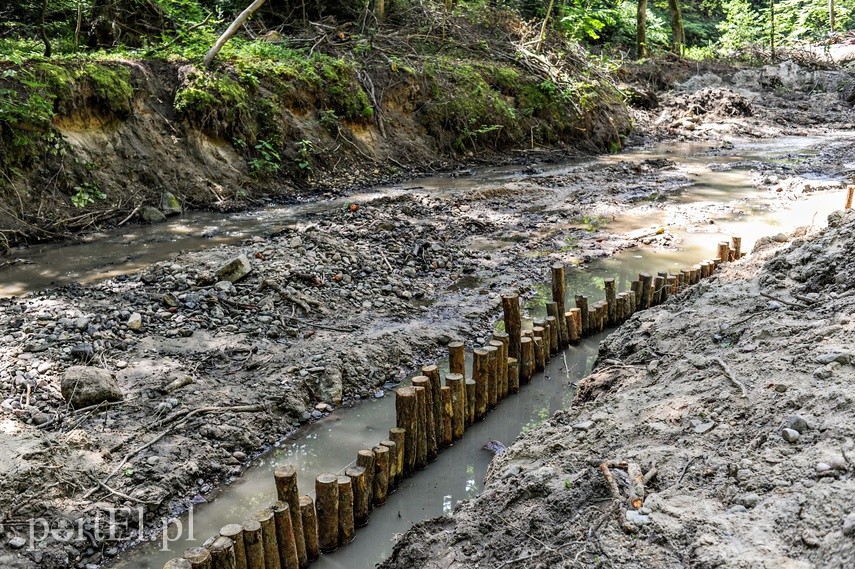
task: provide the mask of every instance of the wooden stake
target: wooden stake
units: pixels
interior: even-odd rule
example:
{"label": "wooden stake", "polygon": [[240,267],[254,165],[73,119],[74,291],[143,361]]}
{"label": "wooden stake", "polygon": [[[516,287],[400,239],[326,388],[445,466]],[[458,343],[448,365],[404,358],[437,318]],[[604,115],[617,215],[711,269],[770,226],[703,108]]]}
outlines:
{"label": "wooden stake", "polygon": [[505,331],[509,336],[509,357],[519,358],[521,333],[521,320],[519,296],[515,293],[502,296],[502,303],[504,315]]}
{"label": "wooden stake", "polygon": [[519,362],[519,377],[521,385],[528,385],[531,381],[534,369],[534,344],[532,338],[521,338],[520,345],[521,358]]}
{"label": "wooden stake", "polygon": [[466,403],[465,408],[466,411],[465,416],[465,422],[467,427],[473,424],[475,420],[476,394],[476,382],[472,379],[466,379],[465,382]]}
{"label": "wooden stake", "polygon": [[310,496],[301,496],[299,500],[299,505],[304,532],[305,546],[308,558],[310,562],[319,558],[319,546],[318,529],[315,506]]}
{"label": "wooden stake", "polygon": [[245,556],[246,555],[247,568],[265,568],[263,534],[260,521],[250,518],[242,523]]}
{"label": "wooden stake", "polygon": [[519,393],[519,374],[518,361],[514,358],[508,358],[508,392],[514,394]]}
{"label": "wooden stake", "polygon": [[569,343],[569,331],[566,327],[566,323],[561,320],[566,311],[566,286],[565,269],[564,264],[554,264],[551,268],[552,299],[556,304],[556,312],[551,316],[555,316],[558,324],[558,342],[561,347],[566,347]]}
{"label": "wooden stake", "polygon": [[657,275],[654,279],[654,292],[653,303],[657,305],[661,304],[663,300],[663,293],[665,286],[665,277]]}
{"label": "wooden stake", "polygon": [[502,346],[499,351],[497,363],[498,363],[499,384],[498,398],[501,400],[508,396],[508,374],[507,363],[509,356],[509,337],[507,333],[499,332],[493,332],[493,340],[501,342]]}
{"label": "wooden stake", "polygon": [[581,311],[579,308],[571,308],[566,314],[568,321],[568,330],[571,343],[578,343],[582,336]]}
{"label": "wooden stake", "polygon": [[397,485],[397,445],[394,441],[388,440],[380,441],[380,444],[388,449],[389,456],[388,493],[392,495]]}
{"label": "wooden stake", "polygon": [[445,381],[446,386],[450,388],[452,408],[452,436],[455,441],[462,438],[465,428],[466,399],[464,379],[462,375],[458,374],[446,374]]}
{"label": "wooden stake", "polygon": [[354,501],[352,481],[350,477],[345,475],[337,477],[339,505],[338,503],[339,523],[339,544],[345,545],[353,541],[355,537]]}
{"label": "wooden stake", "polygon": [[183,557],[190,562],[192,569],[212,569],[212,563],[210,551],[206,548],[202,547],[195,547],[185,550]]}
{"label": "wooden stake", "polygon": [[276,540],[276,530],[273,512],[271,508],[267,508],[259,511],[253,514],[252,518],[259,522],[262,532],[262,542],[264,551],[265,569],[280,569],[279,554],[278,544]]}
{"label": "wooden stake", "polygon": [[581,332],[582,337],[588,336],[590,334],[589,325],[589,315],[588,300],[586,296],[582,295],[577,295],[575,299],[576,306],[580,311],[582,329]]}
{"label": "wooden stake", "polygon": [[187,560],[182,558],[180,559],[174,559],[167,561],[163,568],[164,569],[192,569],[192,564]]}
{"label": "wooden stake", "polygon": [[299,563],[294,535],[292,527],[290,507],[285,501],[277,501],[272,507],[276,529],[277,542],[279,550],[279,556],[280,564],[282,569],[299,569]]}
{"label": "wooden stake", "polygon": [[[234,569],[235,565],[234,546],[234,542],[226,537],[218,536],[210,547],[213,569]],[[259,566],[263,569],[264,565]]]}
{"label": "wooden stake", "polygon": [[297,475],[296,468],[292,465],[286,465],[275,469],[274,474],[275,483],[277,490],[277,500],[287,503],[289,507],[291,517],[292,527],[300,567],[303,569],[308,566],[308,560],[306,551],[304,534],[302,528],[302,518],[300,512],[300,501],[297,483]]}
{"label": "wooden stake", "polygon": [[440,443],[442,435],[442,425],[441,412],[442,414],[441,394],[440,390],[442,386],[438,367],[434,364],[423,366],[422,371],[423,376],[429,377],[431,388],[431,401],[433,406],[431,415],[433,419],[434,440],[438,450],[441,446]]}
{"label": "wooden stake", "polygon": [[381,444],[373,448],[374,453],[375,469],[373,490],[373,505],[378,506],[385,505],[387,498],[388,490],[389,468],[389,449]]}
{"label": "wooden stake", "polygon": [[443,406],[443,446],[447,447],[451,445],[453,440],[453,405],[452,401],[451,388],[447,386],[443,386],[441,390]]}
{"label": "wooden stake", "polygon": [[847,191],[847,196],[844,209],[851,209],[853,204],[853,194],[855,194],[855,186],[848,186]]}
{"label": "wooden stake", "polygon": [[642,308],[646,309],[652,306],[653,294],[653,278],[651,274],[645,272],[639,274],[639,279],[641,283],[641,292],[642,296],[641,303]]}
{"label": "wooden stake", "polygon": [[323,553],[329,553],[338,549],[338,477],[334,474],[322,474],[315,479],[315,513],[318,517],[318,545]]}
{"label": "wooden stake", "polygon": [[450,373],[456,373],[461,375],[465,375],[465,347],[463,342],[452,342],[448,344],[449,358],[449,369]]}
{"label": "wooden stake", "polygon": [[239,524],[228,524],[220,529],[219,535],[231,539],[234,545],[235,569],[247,569],[247,563],[243,535],[243,527]]}
{"label": "wooden stake", "polygon": [[425,428],[427,461],[432,462],[437,459],[438,451],[438,445],[435,434],[435,423],[433,415],[434,411],[433,392],[432,382],[427,376],[417,376],[412,379],[413,386],[424,388],[426,402],[425,406],[426,416]]}
{"label": "wooden stake", "polygon": [[351,486],[353,497],[353,509],[354,523],[356,527],[363,527],[367,525],[369,521],[369,510],[371,494],[368,489],[368,485],[364,467],[356,466],[345,469],[345,475],[351,479]]}
{"label": "wooden stake", "polygon": [[741,250],[742,238],[737,236],[732,236],[731,240],[732,242],[734,253],[734,260],[740,259],[742,255]]}
{"label": "wooden stake", "polygon": [[374,484],[375,458],[373,450],[367,449],[361,449],[357,454],[355,465],[364,469],[365,487],[367,494],[367,512],[372,512],[374,499],[373,494]]}
{"label": "wooden stake", "polygon": [[728,242],[724,241],[718,243],[718,255],[719,259],[723,262],[727,262],[729,259],[729,246]]}
{"label": "wooden stake", "polygon": [[488,406],[494,409],[500,399],[499,396],[501,381],[501,377],[500,367],[503,344],[499,341],[491,340],[485,349],[488,351],[488,369],[490,373],[488,377]]}
{"label": "wooden stake", "polygon": [[401,387],[396,390],[396,426],[405,430],[404,459],[403,472],[404,476],[409,476],[415,473],[417,445],[417,414],[415,389],[412,387]]}
{"label": "wooden stake", "polygon": [[416,423],[416,468],[419,470],[426,468],[428,463],[427,456],[427,438],[426,434],[427,420],[427,405],[426,392],[424,387],[414,386],[416,394],[416,408],[417,412]]}
{"label": "wooden stake", "polygon": [[480,421],[486,414],[488,399],[488,393],[489,371],[488,366],[489,352],[484,349],[475,349],[473,352],[473,379],[476,383],[476,407],[475,412],[476,420]]}
{"label": "wooden stake", "polygon": [[[549,333],[549,355],[557,355],[560,344],[560,328],[557,316],[548,316],[546,319],[547,329]],[[551,359],[548,356],[547,359]]]}
{"label": "wooden stake", "polygon": [[[396,427],[389,430],[389,439],[395,442],[396,446],[397,459],[396,474],[396,479],[395,486],[398,485],[404,476],[404,449],[406,434],[406,430]],[[441,422],[441,414],[442,410],[440,405],[440,424]],[[441,403],[441,391],[439,398]]]}
{"label": "wooden stake", "polygon": [[543,327],[539,326],[535,326],[532,330],[533,338],[533,344],[535,364],[535,371],[542,371],[545,369],[546,359],[545,351],[549,351],[544,349],[544,337],[545,331]]}
{"label": "wooden stake", "polygon": [[617,312],[617,302],[616,283],[614,278],[606,278],[604,281],[604,285],[606,301],[608,304],[608,326],[612,327],[618,323]]}

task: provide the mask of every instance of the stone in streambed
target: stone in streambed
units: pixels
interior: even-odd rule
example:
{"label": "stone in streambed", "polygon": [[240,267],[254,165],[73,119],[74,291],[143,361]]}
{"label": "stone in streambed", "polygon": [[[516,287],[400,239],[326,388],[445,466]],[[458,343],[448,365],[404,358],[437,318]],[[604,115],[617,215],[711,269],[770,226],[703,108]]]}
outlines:
{"label": "stone in streambed", "polygon": [[171,216],[180,215],[182,212],[182,208],[180,200],[173,194],[169,192],[164,192],[161,199],[161,208],[166,216]]}
{"label": "stone in streambed", "polygon": [[808,430],[809,426],[805,418],[799,415],[790,415],[785,421],[785,428],[791,429],[796,431],[801,434]]}
{"label": "stone in streambed", "polygon": [[142,209],[140,216],[142,220],[148,223],[157,223],[162,222],[166,220],[166,215],[158,209],[150,206]]}
{"label": "stone in streambed", "polygon": [[105,402],[115,402],[123,399],[123,394],[116,380],[110,372],[104,369],[88,366],[74,366],[67,369],[61,381],[61,392],[63,397],[72,407],[79,408],[95,405]]}
{"label": "stone in streambed", "polygon": [[216,274],[219,280],[223,281],[224,280],[233,283],[238,281],[246,276],[252,271],[252,267],[248,258],[244,255],[240,255],[224,264],[217,272]]}
{"label": "stone in streambed", "polygon": [[795,443],[800,437],[800,433],[794,429],[788,428],[784,428],[782,431],[782,438],[787,442],[791,443]]}

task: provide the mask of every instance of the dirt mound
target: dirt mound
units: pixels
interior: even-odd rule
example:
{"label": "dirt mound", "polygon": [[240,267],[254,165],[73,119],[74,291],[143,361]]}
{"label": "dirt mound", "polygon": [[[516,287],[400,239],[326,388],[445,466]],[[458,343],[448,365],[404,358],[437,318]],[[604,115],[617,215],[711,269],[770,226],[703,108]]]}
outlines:
{"label": "dirt mound", "polygon": [[[723,269],[716,278],[695,287],[655,309],[641,313],[603,342],[596,372],[583,383],[570,411],[558,413],[546,424],[525,434],[493,463],[481,496],[460,506],[452,517],[419,525],[403,537],[383,567],[659,567],[851,567],[855,561],[855,513],[852,506],[855,423],[852,419],[855,312],[855,284],[845,268],[852,266],[855,244],[855,213],[831,215],[829,229],[809,238],[799,237],[782,247],[779,238],[762,241],[751,258]],[[599,466],[606,461],[636,465],[649,476],[641,509],[628,505],[628,479],[622,467],[611,468],[622,499],[614,500]]]}
{"label": "dirt mound", "polygon": [[702,89],[693,93],[677,98],[675,102],[692,114],[698,116],[706,116],[710,118],[741,117],[753,116],[753,109],[751,103],[747,98],[729,89],[712,87]]}

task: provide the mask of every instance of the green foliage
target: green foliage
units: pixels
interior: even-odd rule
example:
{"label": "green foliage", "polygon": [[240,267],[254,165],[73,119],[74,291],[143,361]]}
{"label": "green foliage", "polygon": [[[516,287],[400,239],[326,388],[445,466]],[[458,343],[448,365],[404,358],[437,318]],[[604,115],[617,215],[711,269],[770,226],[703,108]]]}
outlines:
{"label": "green foliage", "polygon": [[108,196],[102,191],[101,191],[97,184],[89,182],[74,187],[75,192],[71,199],[72,205],[77,208],[83,208],[88,205],[93,204],[98,200],[104,200]]}
{"label": "green foliage", "polygon": [[314,146],[312,142],[304,139],[297,142],[296,145],[297,151],[295,160],[295,164],[300,174],[307,177],[311,175],[312,171],[311,155],[314,151]]}
{"label": "green foliage", "polygon": [[279,153],[275,147],[269,142],[265,140],[260,140],[254,147],[258,157],[252,159],[248,162],[252,175],[264,176],[271,175],[279,171],[281,164]]}
{"label": "green foliage", "polygon": [[618,22],[619,12],[608,2],[601,0],[571,0],[560,8],[560,21],[563,31],[574,40],[580,41],[599,40],[601,32],[608,26],[615,26]]}
{"label": "green foliage", "polygon": [[754,10],[749,0],[724,0],[723,5],[725,19],[717,26],[720,32],[719,45],[726,49],[735,49],[762,41],[765,36],[765,25],[758,12]]}

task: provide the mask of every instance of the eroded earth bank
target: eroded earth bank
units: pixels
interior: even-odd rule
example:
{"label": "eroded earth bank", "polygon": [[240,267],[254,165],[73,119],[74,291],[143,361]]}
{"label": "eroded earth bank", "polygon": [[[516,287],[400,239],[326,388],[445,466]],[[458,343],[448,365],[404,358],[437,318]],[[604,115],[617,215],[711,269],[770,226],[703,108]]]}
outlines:
{"label": "eroded earth bank", "polygon": [[[0,562],[4,567],[68,567],[102,563],[118,553],[116,543],[99,539],[92,525],[97,512],[120,506],[143,506],[148,524],[182,510],[245,468],[252,458],[314,416],[380,394],[455,338],[478,342],[498,313],[499,294],[512,288],[530,294],[552,260],[579,262],[631,247],[668,249],[681,246],[680,233],[716,232],[717,220],[744,215],[752,198],[732,202],[676,200],[695,175],[672,159],[627,155],[555,165],[544,161],[491,176],[403,183],[401,192],[326,209],[236,245],[182,253],[137,272],[86,286],[62,286],[0,301],[3,429],[0,498],[6,522]],[[640,315],[605,343],[598,371],[583,383],[575,405],[519,440],[492,468],[485,494],[448,517],[421,524],[403,538],[389,567],[619,565],[658,566],[743,564],[846,566],[852,561],[851,477],[852,411],[845,384],[852,379],[851,313],[853,218],[837,215],[827,233],[777,238],[676,302]],[[704,141],[691,151],[722,171],[743,168],[774,209],[818,192],[844,193],[846,169],[855,162],[850,139],[825,136],[833,129],[852,129],[852,106],[836,89],[818,90],[817,81],[851,81],[850,75],[833,73],[786,85],[772,67],[746,83],[712,80],[664,95],[660,108],[637,112],[641,132],[654,138]],[[632,461],[656,471],[637,531],[624,534],[597,464],[605,460]],[[816,136],[808,152],[773,160],[728,161],[729,135]],[[79,540],[45,539],[29,549],[24,519],[82,520],[87,530]],[[219,269],[236,257],[251,272],[233,283]],[[630,230],[621,221],[655,219],[657,225]],[[794,442],[783,441],[781,428],[790,425],[800,434]],[[83,374],[94,393],[72,388]],[[716,357],[727,363],[734,379],[725,377]],[[85,397],[117,400],[90,406]],[[572,425],[592,420],[586,431]]]}

